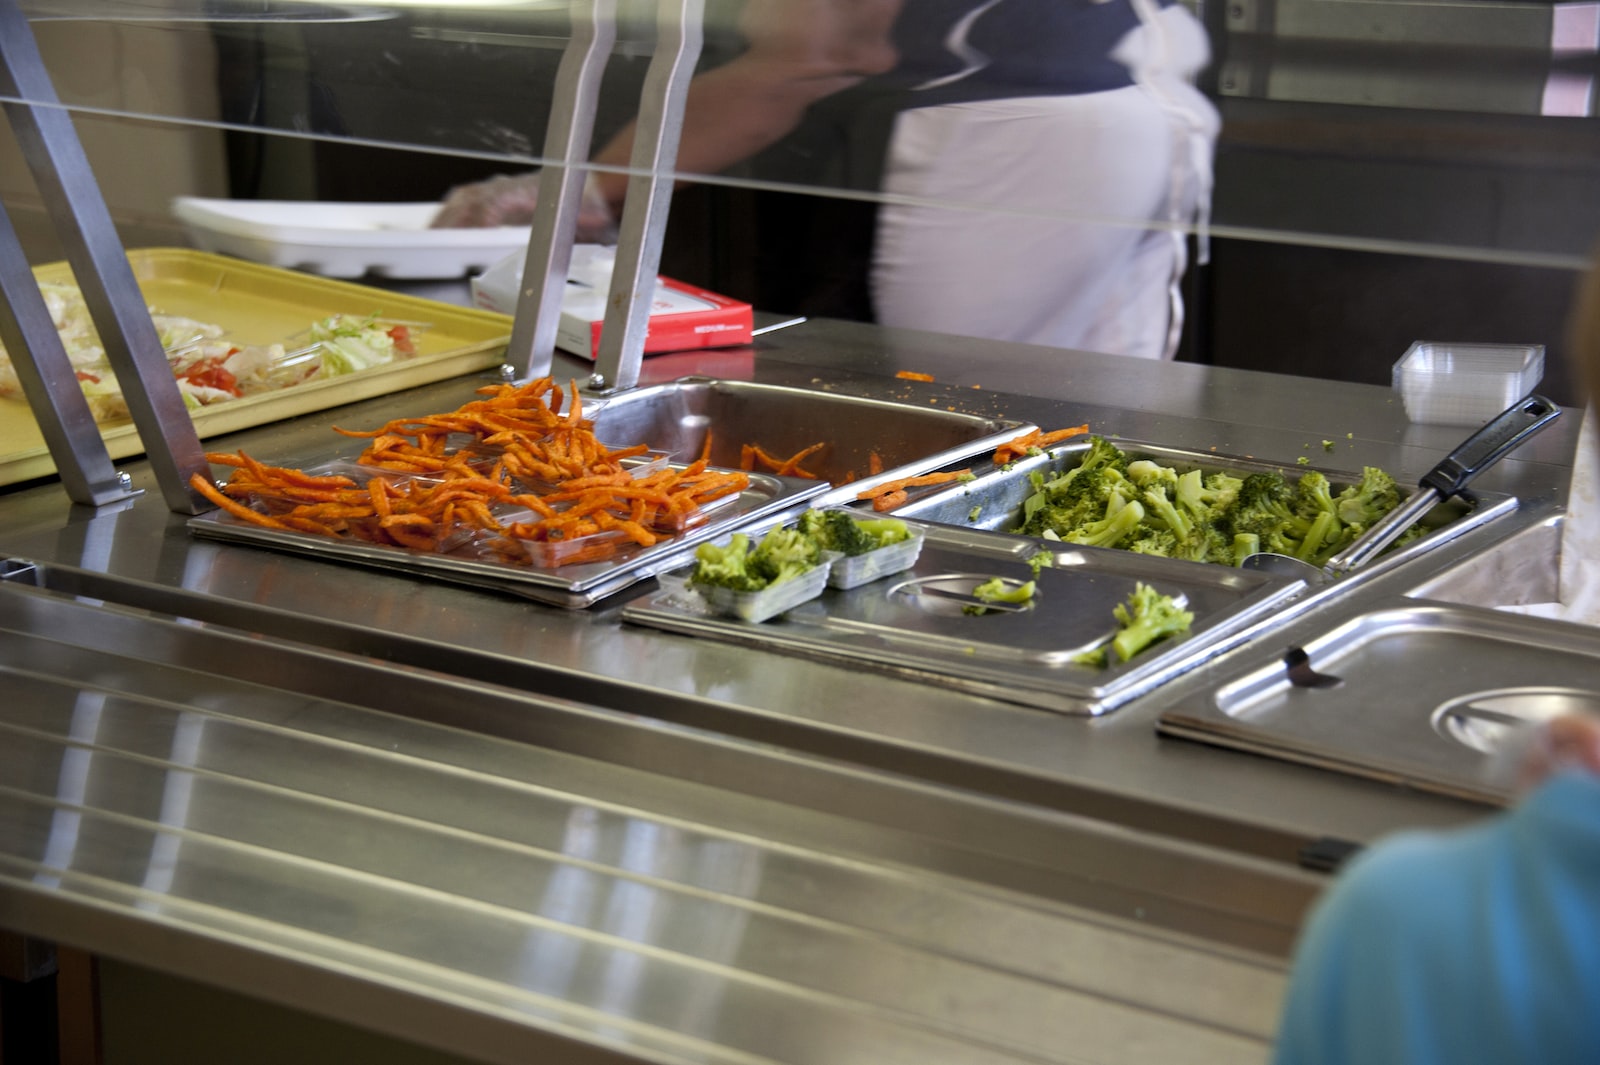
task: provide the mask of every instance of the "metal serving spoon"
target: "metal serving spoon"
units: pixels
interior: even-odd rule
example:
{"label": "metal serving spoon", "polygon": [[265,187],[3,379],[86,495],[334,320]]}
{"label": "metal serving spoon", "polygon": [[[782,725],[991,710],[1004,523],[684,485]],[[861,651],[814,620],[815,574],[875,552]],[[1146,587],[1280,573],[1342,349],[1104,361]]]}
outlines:
{"label": "metal serving spoon", "polygon": [[1260,551],[1241,560],[1240,568],[1296,577],[1317,583],[1335,579],[1371,560],[1408,529],[1432,507],[1460,493],[1474,479],[1522,443],[1545,428],[1560,415],[1560,407],[1540,395],[1529,395],[1485,424],[1423,476],[1416,491],[1320,567],[1286,555]]}

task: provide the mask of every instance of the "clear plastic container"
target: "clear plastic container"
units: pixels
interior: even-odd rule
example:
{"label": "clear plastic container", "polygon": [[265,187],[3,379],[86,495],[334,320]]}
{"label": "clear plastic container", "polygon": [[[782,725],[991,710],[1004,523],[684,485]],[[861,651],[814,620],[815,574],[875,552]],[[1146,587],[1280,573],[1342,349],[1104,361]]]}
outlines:
{"label": "clear plastic container", "polygon": [[793,579],[753,592],[739,592],[719,587],[708,587],[691,583],[692,568],[661,575],[658,581],[676,598],[695,597],[713,612],[755,623],[763,622],[820,596],[828,581],[830,567],[824,563]]}
{"label": "clear plastic container", "polygon": [[1400,393],[1409,419],[1413,422],[1450,425],[1481,425],[1533,391],[1543,377],[1544,346],[1428,342],[1418,341],[1396,362],[1393,372],[1393,388]]}
{"label": "clear plastic container", "polygon": [[851,589],[888,575],[905,571],[913,566],[920,555],[925,537],[925,530],[918,526],[908,525],[910,535],[908,539],[855,556],[838,556],[831,563],[828,584],[837,589]]}

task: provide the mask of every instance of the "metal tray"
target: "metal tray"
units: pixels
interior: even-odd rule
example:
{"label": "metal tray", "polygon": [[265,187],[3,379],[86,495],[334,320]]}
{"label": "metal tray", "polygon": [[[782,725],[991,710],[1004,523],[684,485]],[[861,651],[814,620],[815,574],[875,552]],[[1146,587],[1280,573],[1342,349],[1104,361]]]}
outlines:
{"label": "metal tray", "polygon": [[715,539],[738,528],[797,509],[827,486],[819,482],[751,473],[750,486],[730,504],[719,506],[703,524],[648,548],[641,547],[601,562],[546,568],[446,553],[432,553],[251,525],[219,509],[188,519],[188,529],[198,537],[255,545],[331,561],[362,565],[506,592],[544,603],[575,609],[586,607],[635,583],[683,563],[688,550],[703,541]]}
{"label": "metal tray", "polygon": [[[835,485],[817,500],[817,505],[855,501],[859,492],[883,481],[921,474],[982,455],[1034,428],[1032,423],[826,391],[742,381],[689,377],[673,382],[634,389],[585,408],[602,440],[643,440],[686,461],[699,456],[709,440],[711,463],[737,469],[743,445],[756,445],[785,458],[819,442],[825,446],[803,465],[808,472]],[[873,453],[881,465],[881,473],[870,473]]]}
{"label": "metal tray", "polygon": [[[129,251],[128,259],[148,303],[165,311],[223,325],[232,339],[251,344],[282,343],[320,319],[336,314],[367,315],[425,323],[427,328],[417,332],[418,356],[361,372],[199,408],[191,416],[203,439],[501,365],[512,321],[507,316],[265,266],[215,254],[185,249],[158,248]],[[29,405],[21,399],[0,399],[0,485],[53,474],[54,466]],[[102,427],[102,436],[113,459],[139,455],[144,448],[132,421]],[[43,281],[70,283],[73,277],[66,262],[37,267],[35,276]]]}
{"label": "metal tray", "polygon": [[[714,614],[694,600],[661,589],[628,603],[621,615],[629,622],[905,675],[1015,703],[1069,713],[1100,715],[1146,692],[1241,639],[1251,623],[1303,588],[1300,580],[1100,549],[1045,544],[1030,538],[927,525],[923,551],[912,568],[850,590],[833,589],[771,621],[755,624]],[[1184,594],[1195,619],[1188,635],[1156,645],[1129,662],[1098,669],[1075,664],[1071,659],[1114,631],[1113,607],[1127,598],[1139,580],[1167,594]],[[1054,564],[1039,571],[1035,603],[1026,611],[968,615],[958,602],[913,594],[921,581],[959,592],[993,576],[1024,581],[1033,576],[1028,560],[1041,549],[1048,549]]]}
{"label": "metal tray", "polygon": [[1408,599],[1389,602],[1334,628],[1303,646],[1311,671],[1339,682],[1325,687],[1305,686],[1305,673],[1291,673],[1284,660],[1275,658],[1190,703],[1171,708],[1158,721],[1162,733],[1392,782],[1475,801],[1501,803],[1510,798],[1503,783],[1488,775],[1491,755],[1516,727],[1572,709],[1600,709],[1600,632],[1582,626],[1470,607],[1422,603]]}
{"label": "metal tray", "polygon": [[[1020,526],[1023,501],[1035,491],[1029,477],[1036,470],[1050,476],[1077,466],[1089,443],[1081,438],[1050,449],[1045,455],[1033,456],[983,474],[971,481],[915,498],[895,511],[902,516],[973,528],[1010,532]],[[1516,497],[1499,493],[1474,493],[1472,502],[1456,499],[1440,504],[1423,517],[1421,524],[1430,531],[1419,540],[1383,555],[1339,580],[1338,584],[1346,589],[1398,566],[1518,508]],[[1359,479],[1359,473],[1312,465],[1281,464],[1211,452],[1197,452],[1133,440],[1113,440],[1129,457],[1149,459],[1181,471],[1198,468],[1209,472],[1280,472],[1292,478],[1314,469],[1326,475],[1337,491]],[[1216,564],[1187,562],[1183,565],[1212,567]]]}

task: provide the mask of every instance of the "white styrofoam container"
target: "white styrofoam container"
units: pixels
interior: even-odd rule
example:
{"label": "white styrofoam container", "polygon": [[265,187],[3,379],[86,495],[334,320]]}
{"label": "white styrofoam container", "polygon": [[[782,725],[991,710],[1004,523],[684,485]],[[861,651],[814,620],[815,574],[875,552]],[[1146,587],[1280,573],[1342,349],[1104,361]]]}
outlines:
{"label": "white styrofoam container", "polygon": [[1409,419],[1413,422],[1450,425],[1481,425],[1533,391],[1543,377],[1544,346],[1418,341],[1395,363],[1392,378],[1393,388],[1400,393]]}
{"label": "white styrofoam container", "polygon": [[334,278],[352,279],[370,275],[398,279],[453,279],[481,272],[528,243],[530,228],[516,226],[434,229],[428,227],[439,208],[439,203],[342,203],[299,201],[258,201],[177,197],[171,208],[199,249]]}
{"label": "white styrofoam container", "polygon": [[[747,344],[752,340],[753,310],[748,303],[664,276],[657,276],[643,349],[645,355]],[[556,347],[592,360],[598,357],[601,329],[609,304],[616,248],[608,245],[581,243],[573,247],[555,340]],[[470,287],[475,307],[515,315],[521,295],[521,278],[525,255],[512,255],[471,279]]]}

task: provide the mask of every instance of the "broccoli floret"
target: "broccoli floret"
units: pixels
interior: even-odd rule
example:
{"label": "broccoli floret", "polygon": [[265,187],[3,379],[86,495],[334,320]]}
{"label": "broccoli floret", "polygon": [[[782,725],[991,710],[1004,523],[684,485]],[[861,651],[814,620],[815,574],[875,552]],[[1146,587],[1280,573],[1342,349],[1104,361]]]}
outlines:
{"label": "broccoli floret", "polygon": [[1113,653],[1118,660],[1125,662],[1152,644],[1168,637],[1187,632],[1194,615],[1173,597],[1159,593],[1140,581],[1125,603],[1120,603],[1112,610],[1119,628],[1108,642],[1075,657],[1076,663],[1097,668],[1107,666]]}
{"label": "broccoli floret", "polygon": [[763,588],[798,577],[816,566],[821,559],[821,550],[813,540],[796,529],[778,526],[768,532],[749,555],[747,570],[760,581]]}
{"label": "broccoli floret", "polygon": [[1216,522],[1196,526],[1189,540],[1179,547],[1175,557],[1198,562],[1214,562],[1233,565],[1233,538]]}
{"label": "broccoli floret", "polygon": [[1164,525],[1172,532],[1181,545],[1190,538],[1194,526],[1189,518],[1178,510],[1172,499],[1159,487],[1152,487],[1145,490],[1141,496],[1149,515]]}
{"label": "broccoli floret", "polygon": [[820,510],[810,509],[801,514],[795,525],[800,533],[808,537],[821,549],[835,551],[848,556],[860,555],[875,548],[877,544],[859,525],[851,515],[841,510]]}
{"label": "broccoli floret", "polygon": [[1123,545],[1126,550],[1136,553],[1166,557],[1174,557],[1178,549],[1177,537],[1169,529],[1145,525],[1140,528],[1136,537]]}
{"label": "broccoli floret", "polygon": [[1300,545],[1293,553],[1295,557],[1320,564],[1350,539],[1338,515],[1337,506],[1331,494],[1331,486],[1324,474],[1312,470],[1298,479],[1295,512],[1309,524]]}
{"label": "broccoli floret", "polygon": [[1176,501],[1195,523],[1211,523],[1220,519],[1234,504],[1243,486],[1243,479],[1223,472],[1204,475],[1198,469],[1178,476],[1176,487]]}
{"label": "broccoli floret", "polygon": [[1136,500],[1120,508],[1114,516],[1084,523],[1057,535],[1059,539],[1066,542],[1088,546],[1105,547],[1115,547],[1136,530],[1145,517],[1145,510]]}
{"label": "broccoli floret", "polygon": [[1042,569],[1054,567],[1054,555],[1047,551],[1041,550],[1036,552],[1028,558],[1027,562],[1036,579]]}
{"label": "broccoli floret", "polygon": [[1346,488],[1337,498],[1337,513],[1343,523],[1365,528],[1381,518],[1401,503],[1401,495],[1395,480],[1381,468],[1364,467],[1361,482]]}
{"label": "broccoli floret", "polygon": [[1177,476],[1175,469],[1162,466],[1152,460],[1143,459],[1129,462],[1126,471],[1127,477],[1142,488],[1157,486],[1164,486],[1170,490],[1176,488]]}
{"label": "broccoli floret", "polygon": [[749,566],[749,539],[744,533],[734,533],[725,547],[710,543],[701,544],[695,551],[696,565],[690,577],[691,583],[725,588],[741,592],[760,590],[766,582],[751,572]]}
{"label": "broccoli floret", "polygon": [[883,518],[866,518],[856,519],[856,525],[873,543],[875,548],[885,547],[911,538],[911,530],[903,520],[884,516]]}
{"label": "broccoli floret", "polygon": [[822,551],[833,551],[848,556],[856,556],[909,539],[911,535],[910,529],[903,520],[896,518],[858,518],[843,510],[812,510],[803,512],[794,527],[800,534],[808,538]]}

